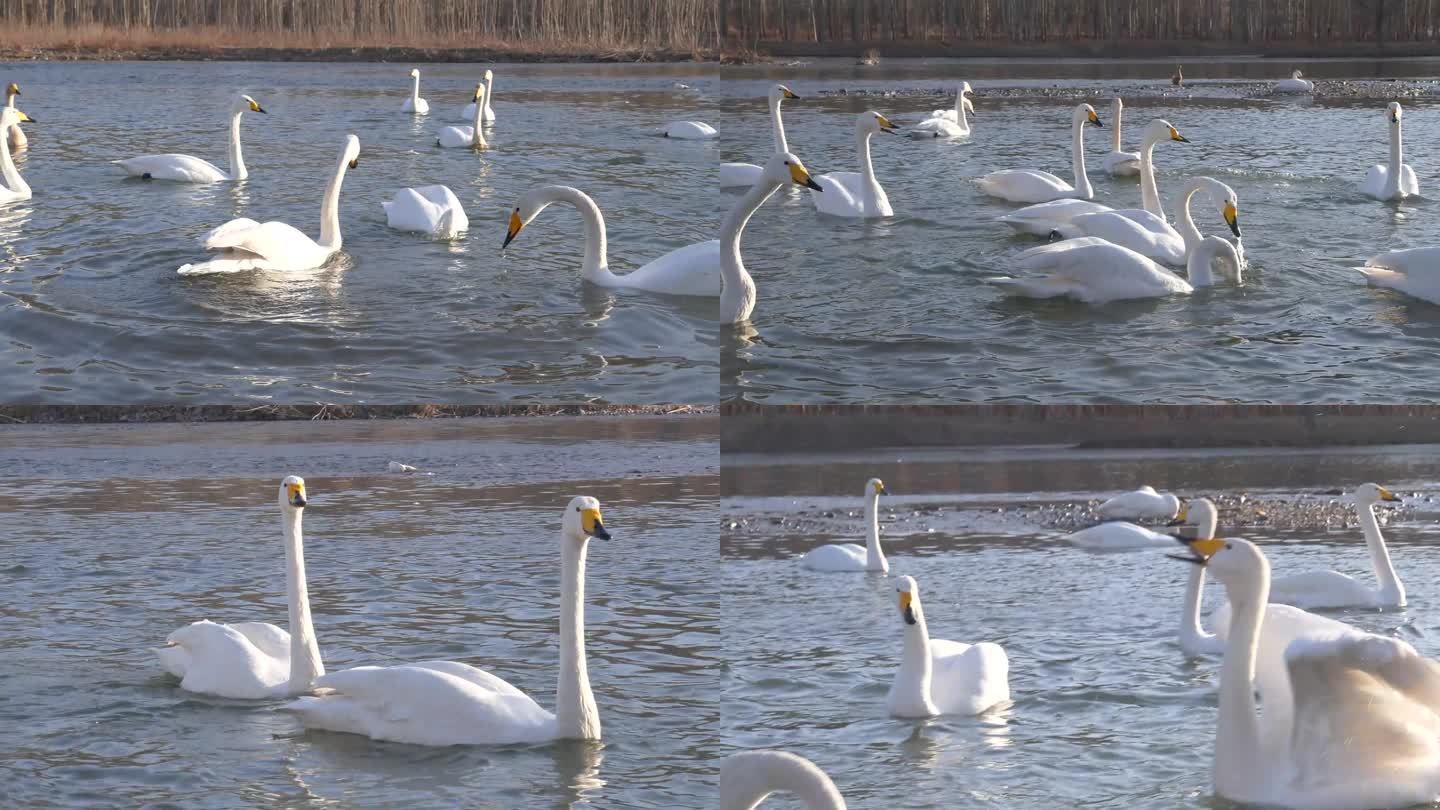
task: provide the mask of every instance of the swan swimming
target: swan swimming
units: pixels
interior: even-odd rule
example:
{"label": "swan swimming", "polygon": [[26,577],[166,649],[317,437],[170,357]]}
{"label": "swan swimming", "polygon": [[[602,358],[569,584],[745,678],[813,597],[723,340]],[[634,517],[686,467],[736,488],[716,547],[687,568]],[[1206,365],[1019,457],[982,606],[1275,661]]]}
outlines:
{"label": "swan swimming", "polygon": [[298,695],[309,691],[313,680],[325,673],[311,617],[303,553],[302,514],[308,502],[303,478],[291,475],[282,480],[278,493],[285,543],[288,625],[294,635],[270,623],[250,622],[226,625],[201,620],[176,630],[167,637],[166,646],[156,651],[162,667],[181,680],[181,687],[187,691],[237,699],[256,699]]}
{"label": "swan swimming", "polygon": [[1387,106],[1390,146],[1388,164],[1379,164],[1372,166],[1360,187],[1362,193],[1378,200],[1402,200],[1407,197],[1419,196],[1418,180],[1412,167],[1403,161],[1402,138],[1402,108],[1398,102],[1390,102]]}
{"label": "swan swimming", "polygon": [[772,750],[738,752],[729,756],[720,762],[719,778],[720,810],[754,810],[773,793],[790,793],[800,800],[808,810],[846,810],[846,803],[829,776],[811,761],[792,753]]}
{"label": "swan swimming", "polygon": [[410,96],[402,103],[402,112],[410,112],[415,114],[424,115],[429,113],[429,105],[427,101],[419,96],[420,70],[412,69],[409,74],[412,79],[412,87]]}
{"label": "swan swimming", "polygon": [[1099,237],[1128,248],[1156,261],[1174,265],[1185,265],[1192,250],[1198,249],[1204,238],[1194,222],[1190,207],[1193,196],[1204,191],[1225,223],[1238,240],[1241,236],[1238,220],[1238,198],[1232,187],[1208,177],[1196,177],[1187,182],[1176,201],[1178,228],[1142,209],[1117,210],[1076,216],[1070,223],[1057,226],[1056,233],[1066,238]]}
{"label": "swan swimming", "polygon": [[877,478],[871,478],[866,483],[864,492],[867,541],[864,547],[854,544],[828,544],[809,551],[801,559],[801,565],[812,570],[828,572],[855,572],[866,571],[888,573],[889,567],[880,545],[878,523],[878,501],[880,496],[888,494],[883,482]]}
{"label": "swan swimming", "polygon": [[[1204,566],[1223,583],[1232,609],[1220,680],[1213,771],[1215,794],[1234,801],[1299,810],[1389,808],[1428,803],[1440,796],[1440,664],[1419,655],[1409,643],[1344,626],[1325,632],[1305,632],[1284,647],[1284,675],[1267,675],[1262,638],[1271,581],[1269,563],[1258,547],[1241,539],[1188,540],[1192,562]],[[1264,711],[1256,703],[1255,685],[1259,686]]]}
{"label": "swan swimming", "polygon": [[391,200],[382,202],[382,207],[386,214],[388,227],[402,231],[423,233],[439,239],[453,239],[468,229],[468,218],[458,198],[446,185],[432,185],[415,188],[405,188],[397,191]]}
{"label": "swan swimming", "polygon": [[1375,505],[1382,502],[1398,503],[1402,500],[1386,488],[1373,483],[1366,483],[1356,488],[1353,496],[1358,518],[1371,559],[1372,570],[1377,580],[1376,587],[1367,585],[1350,576],[1331,570],[1283,576],[1271,580],[1269,601],[1310,609],[1328,609],[1352,607],[1383,608],[1400,608],[1406,605],[1405,589],[1395,570],[1374,512]]}
{"label": "swan swimming", "polygon": [[720,232],[721,254],[721,293],[719,315],[722,324],[742,324],[749,320],[756,302],[756,285],[743,263],[740,250],[741,235],[751,216],[782,186],[791,183],[818,191],[824,191],[812,178],[798,157],[790,153],[774,155],[766,162],[761,179],[739,199],[722,221]]}
{"label": "swan swimming", "polygon": [[345,145],[324,194],[321,209],[320,237],[317,242],[287,223],[275,221],[260,223],[248,218],[235,219],[214,229],[203,238],[202,243],[207,249],[221,251],[221,257],[197,264],[187,264],[176,270],[181,275],[236,272],[253,269],[284,271],[300,271],[320,268],[342,245],[338,209],[339,196],[346,170],[356,168],[359,162],[360,144],[356,135],[347,135]]}
{"label": "swan swimming", "polygon": [[593,497],[577,496],[568,503],[563,516],[560,543],[561,572],[560,659],[554,714],[544,709],[523,692],[497,676],[461,662],[436,660],[397,666],[365,666],[334,672],[316,679],[317,696],[300,698],[282,708],[295,713],[307,728],[365,735],[372,739],[431,746],[538,743],[560,739],[600,740],[602,724],[586,670],[584,601],[587,548],[590,538],[611,539],[602,521],[599,502]]}
{"label": "swan swimming", "polygon": [[5,182],[0,187],[0,204],[28,199],[32,198],[32,189],[23,179],[13,161],[9,149],[4,147],[4,139],[9,133],[18,129],[18,124],[23,121],[30,122],[34,120],[15,107],[0,107],[0,174]]}
{"label": "swan swimming", "polygon": [[860,172],[830,172],[814,178],[821,188],[810,196],[817,211],[829,215],[853,218],[873,218],[893,216],[893,211],[884,190],[876,178],[871,160],[870,137],[879,132],[896,133],[896,126],[887,117],[875,111],[866,111],[857,116],[855,133]]}
{"label": "swan swimming", "polygon": [[584,280],[603,287],[626,288],[673,295],[718,297],[721,293],[720,262],[720,241],[711,240],[678,248],[632,271],[617,275],[608,268],[606,231],[603,215],[594,200],[582,191],[568,186],[550,185],[534,189],[521,196],[512,212],[502,249],[509,246],[526,226],[553,202],[572,205],[580,214],[584,224],[584,255],[580,271]]}
{"label": "swan swimming", "polygon": [[1215,509],[1208,499],[1199,499],[1197,508],[1187,511],[1187,504],[1172,494],[1160,495],[1151,487],[1146,486],[1138,490],[1120,495],[1105,502],[1098,510],[1105,521],[1069,534],[1062,539],[1080,548],[1102,552],[1127,551],[1151,548],[1173,549],[1177,537],[1129,522],[1125,518],[1135,519],[1160,517],[1170,519],[1169,527],[1194,526],[1199,533],[1214,534]]}
{"label": "swan swimming", "polygon": [[1141,154],[1137,152],[1127,152],[1122,149],[1122,124],[1124,104],[1120,97],[1114,97],[1111,103],[1112,127],[1112,151],[1106,155],[1102,162],[1103,169],[1112,176],[1127,177],[1140,175],[1140,167]]}
{"label": "swan swimming", "polygon": [[[14,149],[25,148],[28,144],[28,138],[21,128],[17,125],[11,128],[8,138],[0,139]],[[15,100],[21,93],[18,83],[12,82],[7,85],[5,106],[12,109],[16,106]]]}
{"label": "swan swimming", "polygon": [[1151,486],[1145,485],[1136,490],[1118,495],[1108,499],[1099,505],[1097,512],[1103,519],[1110,520],[1156,519],[1169,520],[1176,518],[1179,513],[1181,502],[1176,495],[1169,493],[1161,494]]}
{"label": "swan swimming", "polygon": [[[768,97],[774,147],[774,154],[785,153],[789,151],[781,116],[781,105],[784,100],[797,100],[801,98],[784,85],[776,84],[771,89]],[[753,186],[760,178],[763,173],[763,167],[754,164],[737,162],[728,162],[720,164],[720,188],[746,186]]]}
{"label": "swan swimming", "polygon": [[436,145],[443,148],[472,148],[478,151],[488,149],[488,144],[484,136],[479,103],[485,98],[484,83],[477,85],[473,95],[476,106],[472,121],[472,126],[447,126],[440,129],[437,133]]}
{"label": "swan swimming", "polygon": [[267,113],[251,96],[241,94],[234,97],[230,106],[229,147],[228,157],[230,172],[226,173],[207,161],[186,155],[176,154],[148,155],[112,162],[118,165],[130,176],[146,179],[190,183],[207,183],[245,180],[249,175],[243,160],[240,139],[240,123],[244,112]]}
{"label": "swan swimming", "polygon": [[1028,169],[1004,170],[991,173],[979,178],[978,183],[983,193],[1013,202],[1028,203],[1039,203],[1065,198],[1077,198],[1089,200],[1093,197],[1093,190],[1086,172],[1083,141],[1083,129],[1085,125],[1104,126],[1090,104],[1079,104],[1072,111],[1072,159],[1074,179],[1073,185],[1048,172]]}
{"label": "swan swimming", "polygon": [[1389,289],[1436,304],[1440,304],[1440,247],[1418,247],[1387,252],[1370,258],[1364,267],[1356,268],[1365,278],[1369,286]]}
{"label": "swan swimming", "polygon": [[713,127],[705,123],[697,121],[679,121],[668,124],[662,134],[663,137],[686,140],[706,140],[716,138],[718,133]]}
{"label": "swan swimming", "polygon": [[1009,699],[1008,656],[999,645],[987,642],[968,644],[930,637],[915,580],[909,576],[900,576],[896,584],[900,614],[904,624],[902,659],[886,699],[886,707],[890,714],[899,717],[913,718],[943,715],[976,715]]}
{"label": "swan swimming", "polygon": [[1302,78],[1302,72],[1299,70],[1293,70],[1290,78],[1281,80],[1277,82],[1274,88],[1276,92],[1285,93],[1312,93],[1314,89],[1313,82]]}
{"label": "swan swimming", "polygon": [[957,138],[970,137],[971,127],[965,115],[966,110],[974,114],[973,102],[966,96],[973,92],[968,82],[963,82],[957,91],[956,105],[953,110],[933,110],[931,116],[912,126],[907,134],[913,139]]}
{"label": "swan swimming", "polygon": [[1189,281],[1135,251],[1096,237],[1086,237],[1058,242],[1029,249],[1018,255],[1019,270],[1045,273],[1034,277],[995,277],[984,279],[988,283],[1002,287],[1008,294],[1031,298],[1071,297],[1091,305],[1131,299],[1154,298],[1193,293],[1196,286],[1214,284],[1213,263],[1222,263],[1222,274],[1238,282],[1242,273],[1240,257],[1231,243],[1213,236],[1203,240],[1187,259]]}
{"label": "swan swimming", "polygon": [[[485,87],[484,97],[485,104],[482,122],[487,125],[495,122],[495,114],[491,105],[493,98],[493,72],[487,69],[482,76]],[[465,121],[473,121],[475,116],[476,102],[472,101],[463,108],[458,120]]]}

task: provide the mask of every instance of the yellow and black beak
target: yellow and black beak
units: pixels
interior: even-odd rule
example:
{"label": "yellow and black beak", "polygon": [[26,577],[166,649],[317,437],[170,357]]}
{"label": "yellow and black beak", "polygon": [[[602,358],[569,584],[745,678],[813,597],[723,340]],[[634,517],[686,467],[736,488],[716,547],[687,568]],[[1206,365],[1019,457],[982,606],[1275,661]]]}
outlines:
{"label": "yellow and black beak", "polygon": [[787,87],[782,87],[783,98],[791,100],[799,100],[801,97],[794,93]]}
{"label": "yellow and black beak", "polygon": [[252,99],[248,101],[251,112],[256,112],[264,114],[268,114],[267,111],[262,108],[259,103]]}
{"label": "yellow and black beak", "polygon": [[899,593],[899,605],[902,616],[907,625],[915,625],[917,621],[913,608],[913,595],[907,591],[903,591]]}
{"label": "yellow and black beak", "polygon": [[18,96],[22,95],[18,84],[12,83],[7,88],[7,94]]}
{"label": "yellow and black beak", "polygon": [[1188,502],[1182,501],[1179,506],[1175,518],[1165,525],[1173,527],[1185,525],[1188,517]]}
{"label": "yellow and black beak", "polygon": [[1237,238],[1241,237],[1241,231],[1238,224],[1238,211],[1233,201],[1226,201],[1223,211],[1223,217],[1233,233]]}
{"label": "yellow and black beak", "polygon": [[478,103],[482,97],[483,93],[483,85],[478,85],[474,93],[472,98],[472,102]]}
{"label": "yellow and black beak", "polygon": [[888,495],[888,491],[885,486],[883,482],[877,482],[875,485],[875,493],[878,495]]}
{"label": "yellow and black beak", "polygon": [[599,508],[582,509],[581,514],[582,529],[587,535],[601,539],[608,540],[612,538],[604,526]]}
{"label": "yellow and black beak", "polygon": [[1203,566],[1208,563],[1209,559],[1225,546],[1225,541],[1217,538],[1205,539],[1187,539],[1176,536],[1176,540],[1187,547],[1190,552],[1190,556],[1178,555],[1165,555],[1170,558]]}
{"label": "yellow and black beak", "polygon": [[1396,112],[1392,111],[1390,115],[1390,122],[1396,124],[1400,123],[1400,115]]}
{"label": "yellow and black beak", "polygon": [[893,134],[898,134],[896,125],[883,115],[877,113],[876,115],[878,124],[882,132],[887,132]]}
{"label": "yellow and black beak", "polygon": [[36,123],[36,119],[17,109],[18,118],[21,123]]}
{"label": "yellow and black beak", "polygon": [[1189,139],[1179,133],[1179,132],[1176,128],[1172,126],[1169,131],[1171,140],[1176,142],[1191,143]]}
{"label": "yellow and black beak", "polygon": [[824,189],[814,181],[804,166],[797,162],[788,162],[789,171],[793,182],[797,185],[805,187],[823,193]]}
{"label": "yellow and black beak", "polygon": [[1379,492],[1380,500],[1387,502],[1393,502],[1398,503],[1403,502],[1401,498],[1395,495],[1390,491],[1382,487]]}
{"label": "yellow and black beak", "polygon": [[1092,125],[1099,128],[1105,127],[1093,109],[1087,113],[1087,122]]}
{"label": "yellow and black beak", "polygon": [[287,499],[291,506],[302,508],[306,506],[308,502],[306,496],[304,483],[293,483],[287,485]]}
{"label": "yellow and black beak", "polygon": [[519,209],[515,208],[510,218],[506,237],[502,246],[502,250],[510,244],[518,235],[523,228],[524,224],[520,217]]}

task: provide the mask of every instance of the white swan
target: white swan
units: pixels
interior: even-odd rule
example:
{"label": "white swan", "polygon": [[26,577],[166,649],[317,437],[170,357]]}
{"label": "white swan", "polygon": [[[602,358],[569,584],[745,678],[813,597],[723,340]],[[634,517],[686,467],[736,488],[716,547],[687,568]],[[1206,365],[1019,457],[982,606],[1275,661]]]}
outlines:
{"label": "white swan", "polygon": [[1390,102],[1387,106],[1387,119],[1389,128],[1390,148],[1388,165],[1373,165],[1360,187],[1361,192],[1368,196],[1383,201],[1403,199],[1410,196],[1419,196],[1418,180],[1412,167],[1403,161],[1402,138],[1402,108],[1398,102]]}
{"label": "white swan", "polygon": [[113,162],[124,170],[128,176],[139,177],[144,179],[191,183],[207,183],[245,180],[249,175],[243,160],[240,139],[240,124],[244,112],[267,113],[251,96],[241,94],[234,97],[230,109],[230,115],[228,156],[229,174],[203,159],[181,154],[148,155]]}
{"label": "white swan", "polygon": [[1104,501],[1097,509],[1097,513],[1105,520],[1145,519],[1150,518],[1168,520],[1176,518],[1179,513],[1181,505],[1180,499],[1172,493],[1159,493],[1152,486],[1146,485],[1136,490],[1118,495]]}
{"label": "white swan", "polygon": [[584,280],[601,286],[636,289],[663,294],[694,296],[719,296],[721,292],[719,240],[711,240],[678,248],[632,271],[619,276],[608,269],[606,228],[601,210],[593,199],[580,190],[566,186],[550,185],[537,188],[522,195],[512,212],[502,249],[508,246],[530,222],[552,203],[564,203],[573,206],[580,214],[584,224],[584,254],[580,272]]}
{"label": "white swan", "polygon": [[335,672],[316,679],[317,697],[303,697],[282,707],[295,713],[307,728],[361,734],[373,739],[432,746],[535,743],[560,739],[601,739],[600,717],[588,678],[584,642],[584,573],[589,538],[609,539],[596,498],[579,496],[571,499],[564,513],[560,543],[561,569],[560,668],[554,715],[498,676],[455,661],[432,661],[389,667],[364,666]]}
{"label": "white swan", "polygon": [[667,125],[662,135],[668,138],[690,140],[706,140],[715,138],[718,134],[715,128],[703,122],[695,121],[677,121]]}
{"label": "white swan", "polygon": [[440,239],[453,239],[468,229],[468,218],[458,198],[446,185],[432,185],[418,188],[405,188],[396,192],[392,200],[382,202],[389,227],[397,230],[424,233]]}
{"label": "white swan", "polygon": [[1141,153],[1124,151],[1122,145],[1122,124],[1124,103],[1120,97],[1114,97],[1111,103],[1112,127],[1112,151],[1103,158],[1102,165],[1105,171],[1112,176],[1136,176],[1140,174]]}
{"label": "white swan", "polygon": [[479,111],[483,108],[478,105],[484,98],[484,84],[477,84],[473,97],[476,103],[476,111],[472,117],[472,126],[449,126],[441,128],[437,133],[436,145],[445,148],[473,148],[477,150],[483,150],[488,148]]}
{"label": "white swan", "polygon": [[813,549],[801,557],[801,565],[812,570],[828,572],[857,572],[866,571],[888,573],[889,567],[880,545],[878,525],[878,501],[880,496],[888,493],[882,481],[876,477],[866,481],[864,496],[867,541],[864,547],[857,544],[829,544]]}
{"label": "white swan", "polygon": [[968,137],[972,134],[969,122],[965,115],[967,109],[972,115],[974,111],[973,103],[966,95],[972,92],[969,82],[963,82],[957,91],[956,105],[953,110],[933,110],[931,116],[912,126],[907,134],[913,139],[956,138]]}
{"label": "white swan", "polygon": [[1192,198],[1199,192],[1206,192],[1225,223],[1237,239],[1242,235],[1238,223],[1238,198],[1232,187],[1208,177],[1196,177],[1188,181],[1175,201],[1178,228],[1142,209],[1128,209],[1084,214],[1056,227],[1055,233],[1066,238],[1094,236],[1131,249],[1151,259],[1171,265],[1185,265],[1190,252],[1198,248],[1203,238],[1193,219],[1190,206]]}
{"label": "white swan", "polygon": [[1083,141],[1083,129],[1086,124],[1104,127],[1090,104],[1078,104],[1072,112],[1072,158],[1074,181],[1073,185],[1048,172],[1026,169],[996,171],[981,177],[977,182],[984,193],[1014,202],[1037,203],[1066,198],[1092,199],[1093,191],[1086,172]]}
{"label": "white swan", "polygon": [[773,793],[790,793],[800,800],[808,810],[846,810],[846,802],[828,775],[806,758],[784,751],[747,751],[730,755],[720,762],[719,774],[720,810],[754,810]]}
{"label": "white swan", "polygon": [[419,95],[420,72],[418,68],[411,70],[409,74],[412,79],[412,87],[410,96],[402,103],[402,111],[422,115],[428,114],[430,109],[428,102]]}
{"label": "white swan", "polygon": [[[8,138],[4,139],[12,149],[20,149],[28,146],[28,137],[17,124],[10,130]],[[7,85],[5,106],[15,110],[15,98],[22,94],[17,83],[12,82]]]}
{"label": "white swan", "polygon": [[858,114],[855,129],[856,143],[860,172],[834,172],[818,176],[815,180],[821,189],[810,196],[818,212],[836,216],[856,218],[888,217],[894,215],[887,196],[875,176],[870,153],[870,137],[879,132],[896,133],[896,126],[883,115],[873,110]]}
{"label": "white swan", "polygon": [[916,583],[911,576],[901,576],[896,585],[904,628],[902,659],[886,699],[887,710],[894,716],[910,718],[943,715],[976,715],[1009,699],[1008,656],[999,645],[987,642],[972,644],[930,638]]}
{"label": "white swan", "polygon": [[[487,69],[482,76],[485,89],[484,97],[485,103],[482,122],[487,125],[495,122],[495,115],[491,105],[493,98],[493,72]],[[473,121],[476,109],[476,102],[472,101],[463,108],[458,120],[467,121]]]}
{"label": "white swan", "polygon": [[1291,74],[1291,78],[1278,81],[1274,88],[1276,92],[1285,93],[1312,93],[1314,89],[1313,82],[1301,78],[1303,73],[1299,70],[1294,70]]}
{"label": "white swan", "polygon": [[[1189,142],[1177,129],[1162,119],[1154,119],[1143,130],[1140,153],[1140,167],[1142,210],[1122,209],[1118,213],[1152,229],[1168,228],[1158,191],[1154,170],[1154,147],[1162,141]],[[996,218],[1019,232],[1042,236],[1053,236],[1053,232],[1082,215],[1114,211],[1112,207],[1088,200],[1072,199],[1061,199],[1024,207]]]}
{"label": "white swan", "polygon": [[1400,502],[1399,498],[1385,488],[1371,482],[1358,486],[1353,496],[1359,522],[1370,555],[1377,586],[1371,587],[1350,576],[1332,570],[1311,572],[1274,578],[1270,588],[1270,601],[1308,609],[1342,608],[1346,607],[1397,608],[1406,606],[1406,591],[1395,570],[1374,512],[1374,506],[1381,502]]}
{"label": "white swan", "polygon": [[1174,536],[1121,520],[1114,520],[1096,524],[1069,534],[1062,539],[1078,547],[1094,551],[1124,551],[1148,548],[1173,548],[1175,540]]}
{"label": "white swan", "polygon": [[1008,294],[1032,298],[1072,297],[1088,304],[1101,304],[1120,300],[1161,297],[1193,293],[1195,286],[1214,284],[1212,266],[1218,260],[1222,265],[1222,274],[1238,282],[1241,275],[1241,259],[1232,244],[1214,236],[1204,239],[1187,260],[1188,281],[1137,252],[1096,237],[1085,237],[1041,246],[1024,251],[1018,257],[1018,269],[1045,273],[1041,276],[1024,278],[1002,277],[986,278],[986,282],[1003,288]]}
{"label": "white swan", "polygon": [[[1419,655],[1411,645],[1398,639],[1362,632],[1347,626],[1327,632],[1307,632],[1284,647],[1285,675],[1268,678],[1261,645],[1270,585],[1270,567],[1263,553],[1248,541],[1211,539],[1190,542],[1194,557],[1223,583],[1233,609],[1221,673],[1213,771],[1216,795],[1238,802],[1303,810],[1389,808],[1428,803],[1440,796],[1440,664]],[[1251,678],[1260,689],[1263,711],[1258,706]]]}
{"label": "white swan", "polygon": [[199,620],[168,635],[165,647],[156,650],[162,667],[182,680],[180,686],[188,691],[237,699],[255,699],[297,695],[309,691],[313,680],[325,674],[312,623],[303,554],[302,515],[307,502],[304,480],[290,475],[280,483],[278,498],[285,541],[288,624],[294,635],[270,623],[250,622],[228,625]]}
{"label": "white swan", "polygon": [[220,257],[202,263],[184,265],[176,272],[183,274],[227,273],[253,269],[284,271],[299,271],[320,268],[342,245],[338,209],[339,197],[346,169],[358,167],[360,146],[357,136],[347,135],[345,145],[324,194],[321,209],[320,237],[317,242],[287,223],[275,221],[260,223],[248,218],[235,219],[214,229],[203,238],[202,243],[206,249],[221,251]]}
{"label": "white swan", "polygon": [[1392,251],[1369,258],[1364,267],[1356,268],[1365,278],[1370,286],[1392,289],[1398,292],[1440,305],[1440,247],[1421,247]]}
{"label": "white swan", "polygon": [[749,320],[756,302],[756,287],[741,258],[740,243],[744,227],[757,209],[783,185],[791,183],[819,191],[824,191],[811,177],[799,158],[790,153],[774,155],[765,165],[762,177],[732,208],[721,223],[720,235],[721,251],[721,292],[719,316],[722,324],[740,324]]}
{"label": "white swan", "polygon": [[0,176],[3,176],[4,184],[0,186],[0,203],[5,203],[29,199],[33,196],[31,187],[24,181],[13,161],[9,149],[4,147],[4,140],[10,132],[18,130],[18,124],[23,121],[34,121],[19,109],[8,107],[0,107]]}
{"label": "white swan", "polygon": [[[774,148],[774,154],[789,152],[781,115],[781,105],[784,100],[797,100],[801,98],[784,85],[776,84],[771,89],[768,97]],[[760,178],[763,173],[763,167],[754,164],[739,162],[727,162],[720,165],[720,188],[753,186]]]}

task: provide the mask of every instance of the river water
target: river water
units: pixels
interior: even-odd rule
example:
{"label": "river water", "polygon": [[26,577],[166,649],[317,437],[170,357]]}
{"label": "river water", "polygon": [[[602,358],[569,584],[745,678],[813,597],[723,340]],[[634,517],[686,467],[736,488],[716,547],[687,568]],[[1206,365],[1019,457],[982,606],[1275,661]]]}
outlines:
{"label": "river water", "polygon": [[[381,807],[403,806],[664,808],[705,806],[714,794],[719,644],[715,539],[718,452],[713,418],[561,420],[6,428],[0,511],[6,518],[0,613],[0,725],[0,780],[10,806]],[[311,498],[304,523],[310,592],[320,646],[328,669],[439,658],[464,661],[499,674],[546,706],[554,705],[559,574],[556,547],[560,511],[575,493],[598,497],[614,540],[592,542],[587,573],[588,668],[603,722],[603,741],[520,747],[421,748],[302,729],[274,703],[224,700],[186,693],[160,668],[152,650],[174,629],[195,620],[285,622],[283,564],[274,488],[290,473],[304,475]],[[420,467],[416,475],[387,474],[390,459]]]}

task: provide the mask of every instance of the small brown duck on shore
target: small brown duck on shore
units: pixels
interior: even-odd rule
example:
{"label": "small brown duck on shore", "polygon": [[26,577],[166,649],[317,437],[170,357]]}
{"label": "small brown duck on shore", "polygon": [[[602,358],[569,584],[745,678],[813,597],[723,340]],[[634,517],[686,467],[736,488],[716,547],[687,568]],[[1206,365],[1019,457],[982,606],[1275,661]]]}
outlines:
{"label": "small brown duck on shore", "polygon": [[1183,86],[1183,81],[1184,79],[1182,70],[1180,65],[1177,65],[1174,73],[1171,78],[1171,82],[1173,86]]}

